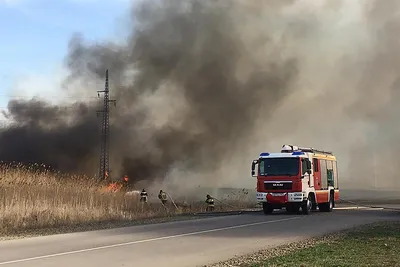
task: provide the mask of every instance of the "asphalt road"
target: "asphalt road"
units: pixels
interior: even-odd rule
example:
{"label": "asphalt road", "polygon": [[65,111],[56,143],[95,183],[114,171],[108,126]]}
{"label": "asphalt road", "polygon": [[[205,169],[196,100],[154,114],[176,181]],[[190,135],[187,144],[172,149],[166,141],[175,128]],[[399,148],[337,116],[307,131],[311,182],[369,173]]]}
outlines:
{"label": "asphalt road", "polygon": [[0,266],[29,267],[80,266],[91,267],[138,266],[189,267],[200,266],[228,259],[237,255],[246,254],[271,246],[275,246],[309,237],[358,225],[383,220],[400,220],[400,211],[353,209],[342,208],[330,213],[323,213],[315,212],[308,216],[301,215],[275,214],[266,216],[261,213],[250,213],[239,215],[214,217],[196,220],[137,226],[107,230],[40,237],[0,242]]}

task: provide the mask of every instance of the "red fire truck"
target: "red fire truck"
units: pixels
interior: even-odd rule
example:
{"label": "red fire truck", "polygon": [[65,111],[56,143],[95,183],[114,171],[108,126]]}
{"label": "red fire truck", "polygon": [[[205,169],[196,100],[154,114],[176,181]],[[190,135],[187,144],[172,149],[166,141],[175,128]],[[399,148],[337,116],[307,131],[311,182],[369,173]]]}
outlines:
{"label": "red fire truck", "polygon": [[336,158],[332,153],[311,148],[307,148],[291,145],[283,145],[280,153],[272,153],[264,152],[260,154],[258,159],[252,161],[252,176],[257,178],[257,201],[262,203],[264,213],[268,214],[272,213],[274,209],[279,209],[286,208],[287,212],[296,213],[300,211],[304,214],[308,214],[312,211],[318,209],[323,212],[331,212],[335,205],[335,201],[339,200],[339,193],[337,163]]}

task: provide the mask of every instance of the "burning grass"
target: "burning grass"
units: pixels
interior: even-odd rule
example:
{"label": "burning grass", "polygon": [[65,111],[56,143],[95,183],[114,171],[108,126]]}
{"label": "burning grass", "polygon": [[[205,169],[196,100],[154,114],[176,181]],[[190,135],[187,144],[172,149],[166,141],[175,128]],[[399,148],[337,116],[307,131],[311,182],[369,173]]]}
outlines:
{"label": "burning grass", "polygon": [[[100,190],[106,185],[91,177],[79,176],[69,176],[48,170],[45,166],[33,165],[27,167],[20,165],[12,165],[0,164],[0,235],[8,235],[34,229],[54,228],[102,222],[119,221],[128,221],[159,217],[173,216],[179,214],[205,211],[205,205],[203,201],[186,205],[177,204],[178,210],[170,203],[167,210],[158,203],[150,203],[146,206],[139,203],[137,198],[120,193],[108,193]],[[216,211],[235,209],[233,207],[217,205]]]}

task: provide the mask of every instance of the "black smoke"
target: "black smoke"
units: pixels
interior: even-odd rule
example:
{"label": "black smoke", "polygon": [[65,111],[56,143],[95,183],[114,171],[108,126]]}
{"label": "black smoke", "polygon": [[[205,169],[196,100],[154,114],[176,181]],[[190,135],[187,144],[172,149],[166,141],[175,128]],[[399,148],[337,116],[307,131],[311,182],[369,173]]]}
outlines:
{"label": "black smoke", "polygon": [[[240,28],[247,18],[262,16],[257,9],[239,1],[147,1],[133,8],[130,33],[125,44],[101,43],[85,44],[83,36],[75,35],[70,42],[66,63],[71,73],[65,82],[66,86],[77,80],[103,80],[106,68],[110,70],[110,89],[117,105],[111,108],[111,167],[115,176],[127,174],[134,180],[147,180],[162,179],[170,168],[178,166],[183,169],[204,172],[214,171],[219,168],[223,159],[230,155],[232,149],[245,145],[248,138],[254,130],[256,120],[262,107],[263,117],[266,122],[276,107],[288,93],[297,74],[297,58],[279,57],[280,47],[274,45],[267,33],[261,32],[251,40],[246,40]],[[41,101],[10,101],[7,115],[15,123],[0,132],[0,158],[6,161],[35,162],[47,164],[65,172],[93,174],[97,172],[101,121],[96,115],[96,110],[101,107],[101,100],[97,101],[77,103],[69,106],[57,106]],[[260,48],[267,50],[270,56],[260,60],[254,51]],[[161,125],[155,124],[155,118],[163,116],[170,111],[173,116],[166,118]],[[163,94],[167,100],[155,103],[149,101],[150,97]],[[82,92],[95,92],[102,89],[81,87]],[[272,0],[271,7],[277,9],[284,5]]]}
{"label": "black smoke", "polygon": [[96,115],[87,103],[76,103],[70,106],[65,107],[55,106],[42,101],[33,99],[28,101],[19,101],[13,100],[8,103],[8,112],[4,114],[7,118],[12,120],[13,124],[7,128],[2,130],[0,134],[0,156],[2,160],[6,162],[15,161],[26,164],[41,163],[49,166],[55,169],[66,171],[76,171],[91,172],[90,168],[87,168],[87,164],[91,159],[91,154],[98,153],[97,148],[99,140],[96,133],[100,131],[100,125]]}

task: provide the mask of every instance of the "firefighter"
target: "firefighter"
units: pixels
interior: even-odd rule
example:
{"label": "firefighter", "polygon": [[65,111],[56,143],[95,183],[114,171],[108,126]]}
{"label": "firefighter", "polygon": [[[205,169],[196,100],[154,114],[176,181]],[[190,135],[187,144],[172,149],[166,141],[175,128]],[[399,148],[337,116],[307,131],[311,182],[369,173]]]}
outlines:
{"label": "firefighter", "polygon": [[215,206],[214,205],[214,198],[212,197],[208,194],[207,194],[205,203],[206,202],[207,204],[207,211],[214,211]]}
{"label": "firefighter", "polygon": [[158,197],[164,206],[167,202],[167,196],[165,192],[161,190],[160,191],[158,195]]}
{"label": "firefighter", "polygon": [[125,175],[122,180],[122,184],[121,182],[122,187],[126,190],[128,190],[129,184],[129,179],[127,175]]}
{"label": "firefighter", "polygon": [[146,189],[143,189],[140,195],[140,202],[145,203],[147,203],[148,194],[147,193],[145,190]]}

